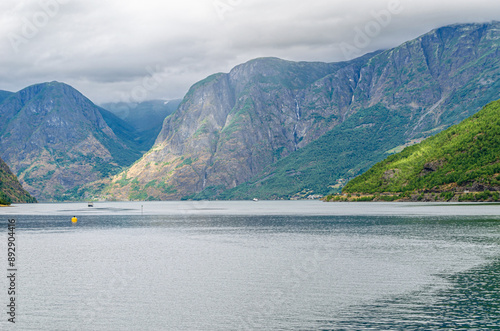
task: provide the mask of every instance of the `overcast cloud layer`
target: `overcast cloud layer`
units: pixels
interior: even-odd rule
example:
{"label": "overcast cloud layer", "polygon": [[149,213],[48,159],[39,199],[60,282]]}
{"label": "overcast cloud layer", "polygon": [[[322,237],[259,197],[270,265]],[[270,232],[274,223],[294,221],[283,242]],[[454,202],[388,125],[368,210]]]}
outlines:
{"label": "overcast cloud layer", "polygon": [[[375,50],[393,47],[438,27],[455,23],[482,22],[500,19],[500,0],[360,0],[356,1],[322,0],[129,0],[2,0],[0,6],[0,89],[16,91],[32,84],[56,80],[70,84],[96,103],[115,101],[134,101],[181,98],[192,84],[215,72],[227,72],[234,66],[254,58],[272,56],[295,61],[341,61]],[[359,31],[368,34],[368,38],[362,37]]]}

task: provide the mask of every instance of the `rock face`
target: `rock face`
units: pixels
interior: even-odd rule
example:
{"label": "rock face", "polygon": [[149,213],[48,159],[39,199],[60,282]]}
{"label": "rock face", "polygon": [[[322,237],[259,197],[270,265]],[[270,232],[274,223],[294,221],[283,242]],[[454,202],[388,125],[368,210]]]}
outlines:
{"label": "rock face", "polygon": [[[31,86],[7,97],[0,105],[0,137],[0,154],[29,192],[40,200],[58,200],[67,199],[75,196],[80,185],[105,177],[111,172],[131,163],[140,155],[131,149],[110,127],[103,118],[104,110],[100,109],[72,87],[58,82],[52,82]],[[113,115],[106,113],[107,118],[111,119]]]}
{"label": "rock face", "polygon": [[[319,141],[335,130],[323,144],[332,144],[348,130],[363,130],[383,140],[387,136],[391,138],[378,146],[378,140],[354,135],[346,144],[333,150],[326,148],[320,158],[332,163],[340,157],[340,152],[354,142],[352,153],[362,154],[368,162],[362,167],[356,168],[359,158],[352,158],[353,164],[347,165],[334,176],[315,176],[308,164],[313,165],[318,161],[306,155],[301,161],[303,172],[307,172],[320,188],[307,194],[325,193],[340,179],[356,175],[379,160],[387,150],[433,134],[472,115],[488,102],[500,98],[500,22],[487,24],[454,25],[438,29],[393,49],[368,55],[352,61],[337,63],[316,63],[292,62],[271,58],[257,59],[236,67],[227,74],[216,74],[194,85],[187,94],[176,112],[167,118],[153,148],[128,170],[115,177],[103,196],[109,199],[176,199],[204,191],[206,197],[217,197],[223,191],[243,187],[243,191],[253,189],[248,186],[249,181],[255,184],[252,194],[263,197],[262,193],[271,177],[277,175],[267,167],[286,159],[303,156],[302,150],[313,142]],[[291,188],[289,193],[284,188],[286,182],[281,181],[282,197],[288,197],[301,187],[301,172],[292,167],[286,171]],[[373,144],[369,149],[363,150],[355,146]],[[239,194],[240,199],[251,197]],[[378,111],[377,116],[371,116],[373,111]]]}
{"label": "rock face", "polygon": [[0,204],[21,203],[27,203],[36,202],[36,199],[31,196],[28,192],[23,189],[16,176],[11,172],[9,168],[1,158],[0,161]]}

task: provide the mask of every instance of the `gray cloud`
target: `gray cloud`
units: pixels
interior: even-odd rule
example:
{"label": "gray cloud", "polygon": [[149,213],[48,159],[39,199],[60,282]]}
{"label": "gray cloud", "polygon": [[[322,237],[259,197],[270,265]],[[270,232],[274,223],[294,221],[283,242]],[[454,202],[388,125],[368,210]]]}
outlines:
{"label": "gray cloud", "polygon": [[[454,23],[499,20],[500,2],[496,0],[459,1],[411,0],[392,0],[360,0],[356,1],[320,0],[303,1],[289,0],[190,0],[183,1],[161,0],[100,1],[94,0],[4,0],[0,6],[0,89],[15,91],[34,83],[56,80],[71,84],[95,102],[120,101],[136,97],[143,99],[182,97],[189,87],[197,81],[215,72],[227,72],[236,65],[256,57],[275,56],[290,60],[321,61],[329,62],[345,60],[357,54],[345,47],[356,47],[359,54],[395,46],[437,27]],[[372,34],[367,42],[360,43],[358,32],[368,29]],[[391,5],[398,10],[391,14]]]}

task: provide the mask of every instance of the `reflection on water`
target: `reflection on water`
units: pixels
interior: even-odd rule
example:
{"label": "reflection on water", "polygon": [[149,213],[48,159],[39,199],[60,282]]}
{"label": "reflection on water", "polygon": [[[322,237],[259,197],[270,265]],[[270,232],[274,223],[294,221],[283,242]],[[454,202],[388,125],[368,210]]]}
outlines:
{"label": "reflection on water", "polygon": [[388,330],[397,328],[412,329],[454,329],[476,329],[487,330],[500,328],[500,299],[498,288],[500,281],[500,261],[496,260],[486,265],[443,277],[450,284],[444,289],[434,291],[430,288],[403,296],[380,301],[375,304],[358,307],[341,315],[338,319],[330,321],[328,328],[341,329],[365,329]]}
{"label": "reflection on water", "polygon": [[[287,330],[390,329],[485,328],[500,327],[500,297],[496,290],[500,276],[499,222],[490,218],[450,217],[359,216],[207,215],[83,215],[74,226],[68,216],[34,215],[18,215],[19,279],[19,330]],[[6,219],[2,221],[2,246],[6,241]],[[4,317],[0,322],[2,331],[8,327]],[[6,293],[6,284],[3,280],[0,293]]]}

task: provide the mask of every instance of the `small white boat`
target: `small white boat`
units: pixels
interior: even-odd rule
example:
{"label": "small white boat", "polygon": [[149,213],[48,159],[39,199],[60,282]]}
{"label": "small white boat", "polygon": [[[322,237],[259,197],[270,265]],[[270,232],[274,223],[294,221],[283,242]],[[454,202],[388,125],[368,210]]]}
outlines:
{"label": "small white boat", "polygon": [[93,202],[88,202],[88,207],[93,207],[93,205],[94,207]]}
{"label": "small white boat", "polygon": [[256,198],[253,198],[253,201],[258,202],[256,201],[260,201]]}

